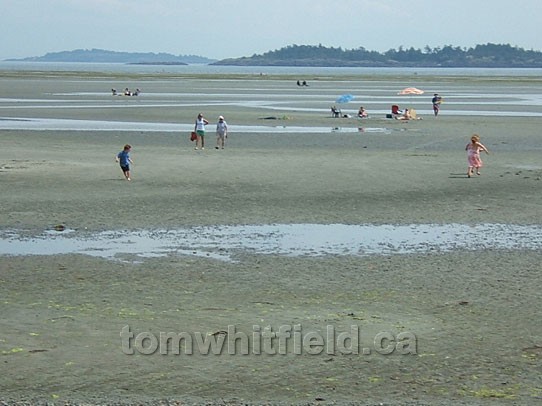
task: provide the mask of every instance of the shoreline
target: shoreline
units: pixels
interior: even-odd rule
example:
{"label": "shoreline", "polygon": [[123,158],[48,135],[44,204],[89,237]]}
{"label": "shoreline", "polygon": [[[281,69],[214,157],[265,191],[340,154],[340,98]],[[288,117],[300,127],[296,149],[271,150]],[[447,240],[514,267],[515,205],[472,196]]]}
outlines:
{"label": "shoreline", "polygon": [[219,66],[196,64],[191,64],[184,66],[160,66],[160,70],[148,69],[143,65],[133,65],[113,63],[108,63],[46,62],[16,62],[4,60],[0,62],[0,68],[5,72],[15,71],[24,72],[32,71],[41,72],[45,66],[49,72],[60,72],[64,74],[71,72],[88,72],[104,74],[139,74],[166,75],[170,74],[183,75],[199,75],[210,76],[219,75],[223,77],[227,75],[272,75],[276,77],[298,77],[301,72],[314,78],[323,77],[329,77],[330,73],[337,72],[337,76],[360,78],[369,76],[374,77],[392,75],[400,76],[423,75],[441,77],[459,77],[502,76],[506,77],[521,76],[533,77],[540,76],[541,68],[407,68],[385,67],[381,68],[325,67],[304,67],[254,66],[250,67],[236,66]]}

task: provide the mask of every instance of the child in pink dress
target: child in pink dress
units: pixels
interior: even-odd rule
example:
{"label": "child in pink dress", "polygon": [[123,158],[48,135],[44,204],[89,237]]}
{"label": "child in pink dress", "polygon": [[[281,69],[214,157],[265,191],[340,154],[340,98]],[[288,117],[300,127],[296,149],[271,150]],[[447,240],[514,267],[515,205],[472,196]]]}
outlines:
{"label": "child in pink dress", "polygon": [[471,142],[466,145],[465,149],[467,152],[468,163],[468,167],[467,176],[470,178],[473,173],[475,167],[477,175],[480,175],[480,168],[484,165],[480,157],[480,152],[483,151],[489,154],[489,152],[485,146],[480,143],[480,138],[478,134],[473,134],[471,138]]}

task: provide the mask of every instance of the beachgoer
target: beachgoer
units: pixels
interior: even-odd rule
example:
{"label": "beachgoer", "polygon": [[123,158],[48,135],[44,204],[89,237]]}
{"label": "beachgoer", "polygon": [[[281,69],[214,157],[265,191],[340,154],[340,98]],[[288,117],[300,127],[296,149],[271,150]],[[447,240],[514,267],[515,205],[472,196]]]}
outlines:
{"label": "beachgoer", "polygon": [[432,104],[435,117],[438,116],[440,110],[440,106],[442,102],[442,98],[441,97],[439,94],[435,93],[432,99]]}
{"label": "beachgoer", "polygon": [[391,113],[392,117],[396,118],[400,115],[404,113],[403,112],[398,105],[392,105],[391,108]]}
{"label": "beachgoer", "polygon": [[363,106],[361,106],[358,112],[358,117],[362,118],[366,118],[368,117],[368,113],[366,111]]}
{"label": "beachgoer", "polygon": [[119,152],[115,158],[116,162],[120,163],[120,167],[126,179],[126,180],[130,181],[131,180],[130,173],[130,164],[134,164],[130,156],[131,146],[132,145],[126,144],[123,149],[123,151]]}
{"label": "beachgoer", "polygon": [[224,149],[225,144],[225,140],[227,137],[228,126],[223,116],[219,116],[218,121],[216,127],[217,141],[217,145],[214,149]]}
{"label": "beachgoer", "polygon": [[197,134],[197,138],[195,150],[198,150],[200,147],[203,151],[204,147],[205,125],[207,125],[210,123],[204,118],[202,113],[199,113],[195,122],[195,126],[194,130]]}
{"label": "beachgoer", "polygon": [[398,120],[410,120],[412,118],[411,116],[408,108],[405,108],[404,113],[402,115],[394,117]]}
{"label": "beachgoer", "polygon": [[477,175],[480,175],[480,168],[484,165],[480,157],[480,151],[483,151],[489,154],[489,152],[485,146],[480,142],[480,136],[474,133],[471,137],[471,142],[466,145],[465,150],[467,151],[468,167],[467,176],[470,178],[473,174],[473,170],[476,169]]}

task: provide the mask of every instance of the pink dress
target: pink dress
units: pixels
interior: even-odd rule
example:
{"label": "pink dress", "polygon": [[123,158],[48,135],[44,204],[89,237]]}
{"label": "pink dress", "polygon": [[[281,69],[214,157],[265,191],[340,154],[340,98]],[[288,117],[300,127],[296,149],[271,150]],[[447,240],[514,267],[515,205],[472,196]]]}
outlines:
{"label": "pink dress", "polygon": [[473,145],[472,143],[468,143],[466,147],[467,151],[468,165],[470,167],[482,168],[483,163],[480,157],[480,153],[481,149],[478,145]]}

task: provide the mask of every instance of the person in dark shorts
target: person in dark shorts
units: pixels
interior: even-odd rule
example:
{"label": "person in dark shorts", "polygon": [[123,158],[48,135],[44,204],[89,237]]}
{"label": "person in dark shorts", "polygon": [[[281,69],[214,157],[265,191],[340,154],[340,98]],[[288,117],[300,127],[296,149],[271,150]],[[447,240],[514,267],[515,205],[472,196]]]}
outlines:
{"label": "person in dark shorts", "polygon": [[131,158],[130,157],[131,145],[127,144],[123,147],[123,151],[119,152],[115,158],[116,162],[120,164],[120,167],[126,179],[126,180],[130,181],[131,180],[130,173],[130,164],[134,164]]}
{"label": "person in dark shorts", "polygon": [[442,102],[442,98],[439,94],[435,93],[432,99],[432,104],[435,118],[436,117],[437,117],[439,113],[440,109],[440,106]]}

